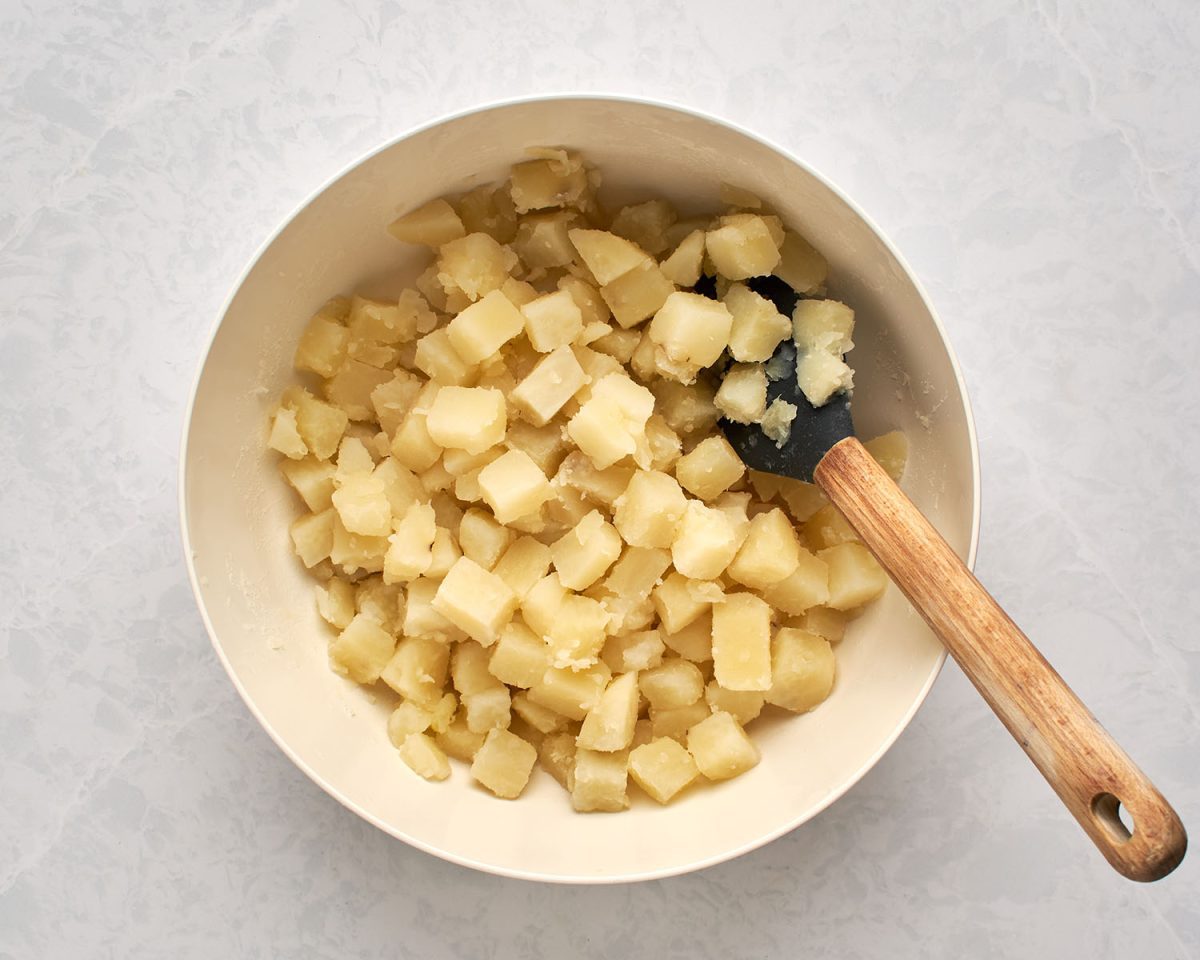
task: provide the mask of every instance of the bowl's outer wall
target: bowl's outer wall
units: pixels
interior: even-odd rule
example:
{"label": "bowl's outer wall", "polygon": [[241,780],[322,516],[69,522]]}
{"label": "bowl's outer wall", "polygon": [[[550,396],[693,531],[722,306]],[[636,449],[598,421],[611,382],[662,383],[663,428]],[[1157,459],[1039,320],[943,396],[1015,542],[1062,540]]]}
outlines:
{"label": "bowl's outer wall", "polygon": [[659,105],[617,100],[562,99],[522,102],[464,115],[401,140],[368,158],[321,193],[271,241],[233,298],[219,327],[197,385],[183,465],[184,522],[198,596],[218,650],[247,702],[278,744],[327,792],[397,837],[457,862],[508,875],[571,881],[607,881],[669,875],[726,859],[784,833],[825,807],[863,775],[906,725],[941,666],[943,650],[895,589],[857,622],[839,648],[835,695],[810,716],[763,721],[752,731],[764,758],[752,772],[727,784],[697,788],[667,809],[640,798],[621,816],[578,816],[557,784],[540,770],[519,802],[500,802],[473,785],[460,764],[448,784],[426,784],[403,767],[385,733],[388,703],[330,673],[326,653],[327,630],[314,611],[312,583],[291,554],[286,530],[299,505],[277,472],[277,457],[263,448],[267,419],[278,392],[293,379],[291,355],[306,318],[330,295],[364,289],[392,293],[415,277],[429,253],[394,242],[383,229],[395,216],[433,197],[501,178],[528,145],[563,144],[579,149],[603,171],[609,201],[667,196],[685,211],[716,211],[721,180],[755,191],[814,242],[830,260],[833,292],[857,310],[855,418],[863,437],[898,427],[911,438],[911,460],[903,486],[962,556],[968,556],[975,533],[977,479],[969,409],[944,339],[917,287],[883,241],[833,189],[775,149],[726,125]]}

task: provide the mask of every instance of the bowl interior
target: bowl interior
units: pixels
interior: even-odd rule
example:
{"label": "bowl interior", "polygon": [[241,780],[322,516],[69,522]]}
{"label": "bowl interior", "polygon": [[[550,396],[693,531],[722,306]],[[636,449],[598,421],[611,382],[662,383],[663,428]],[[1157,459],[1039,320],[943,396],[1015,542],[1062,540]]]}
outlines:
{"label": "bowl interior", "polygon": [[427,784],[401,764],[384,731],[390,697],[372,694],[332,674],[326,660],[327,629],[314,610],[312,583],[290,552],[286,528],[299,510],[264,442],[268,410],[292,374],[291,355],[305,321],[329,295],[357,291],[394,292],[424,267],[428,253],[393,242],[383,228],[396,215],[432,197],[500,178],[528,145],[564,144],[580,149],[605,175],[603,196],[611,202],[665,196],[687,211],[716,210],[722,179],[759,194],[822,250],[831,263],[832,292],[857,310],[855,419],[861,436],[903,428],[912,444],[905,489],[965,558],[974,543],[977,487],[970,416],[950,354],[926,303],[885,242],[831,187],[768,145],[712,120],[658,105],[605,99],[554,99],[510,104],[456,117],[383,148],[322,191],[267,246],[234,295],[215,336],[198,383],[184,452],[183,511],[197,594],[219,653],[249,705],[274,739],[323,789],[388,832],[434,854],[490,871],[542,879],[599,881],[675,874],[736,855],[797,826],[839,796],[869,768],[905,726],[941,667],[943,650],[895,589],[854,623],[838,650],[838,681],[832,698],[810,715],[760,723],[752,731],[764,754],[759,767],[733,782],[695,789],[665,809],[641,797],[621,816],[575,815],[562,789],[540,770],[519,802],[500,802],[473,785],[460,764],[447,784]]}

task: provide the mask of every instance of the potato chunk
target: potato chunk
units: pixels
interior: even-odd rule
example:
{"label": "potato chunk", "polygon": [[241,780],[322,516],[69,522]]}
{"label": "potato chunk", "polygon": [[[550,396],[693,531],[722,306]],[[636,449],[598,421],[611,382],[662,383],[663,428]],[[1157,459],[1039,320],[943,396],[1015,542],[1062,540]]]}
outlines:
{"label": "potato chunk", "polygon": [[552,293],[543,295],[532,301],[523,305],[520,309],[524,317],[525,331],[533,348],[541,353],[548,353],[556,348],[572,343],[583,327],[581,311],[570,293],[565,290],[558,290]]}
{"label": "potato chunk", "polygon": [[502,346],[523,332],[525,320],[521,312],[499,289],[490,292],[458,314],[446,328],[451,345],[466,364],[477,364],[497,353]]}
{"label": "potato chunk", "polygon": [[378,677],[407,700],[430,711],[436,708],[443,696],[449,658],[449,648],[447,644],[429,637],[404,637],[395,646],[395,650]]}
{"label": "potato chunk", "polygon": [[796,569],[793,573],[762,591],[762,596],[770,605],[783,613],[793,616],[801,615],[811,607],[826,603],[829,599],[828,578],[828,567],[824,560],[801,547],[799,551],[799,561]]}
{"label": "potato chunk", "polygon": [[640,677],[639,684],[642,694],[653,708],[660,710],[682,707],[694,703],[702,697],[705,685],[703,674],[693,662],[676,658],[671,658],[664,661],[658,666],[643,672]]}
{"label": "potato chunk", "polygon": [[689,363],[699,367],[709,366],[717,360],[729,342],[732,318],[725,305],[698,294],[676,291],[669,295],[650,323],[648,336],[673,360]]}
{"label": "potato chunk", "polygon": [[616,674],[649,669],[657,666],[662,662],[663,654],[665,648],[658,630],[647,630],[622,634],[610,637],[606,642],[601,653],[601,659]]}
{"label": "potato chunk", "polygon": [[653,591],[653,603],[662,623],[663,629],[669,633],[676,633],[686,627],[710,609],[713,603],[724,600],[724,594],[719,584],[689,579],[681,572],[672,572]]}
{"label": "potato chunk", "polygon": [[[500,289],[517,263],[515,254],[486,233],[476,232],[448,242],[441,246],[437,263],[439,281],[447,291],[459,290],[472,302]],[[473,359],[460,349],[460,342],[454,332],[454,321],[451,322],[451,341],[468,362],[476,362],[493,353],[495,349]],[[498,304],[512,306],[504,297]],[[505,311],[504,316],[512,316]]]}
{"label": "potato chunk", "polygon": [[531,210],[581,205],[584,201],[589,188],[587,170],[578,154],[563,150],[554,150],[548,155],[513,165],[511,170],[510,193],[515,212],[520,214]]}
{"label": "potato chunk", "polygon": [[447,386],[466,386],[477,380],[478,372],[476,365],[466,362],[459,354],[451,342],[448,328],[443,327],[432,331],[417,341],[413,359],[414,367],[425,374],[436,387]]}
{"label": "potato chunk", "polygon": [[327,461],[320,461],[310,457],[299,460],[286,460],[281,462],[281,471],[289,484],[294,488],[310,511],[318,513],[329,508],[334,487],[334,466]]}
{"label": "potato chunk", "polygon": [[806,712],[827,699],[834,685],[835,659],[830,643],[824,638],[801,630],[785,627],[778,630],[772,643],[772,684],[766,695],[767,702],[797,713]]}
{"label": "potato chunk", "polygon": [[766,589],[778,583],[794,572],[799,564],[800,546],[798,538],[790,521],[781,509],[776,508],[766,513],[759,514],[751,520],[746,539],[728,569],[729,575],[735,580],[753,589]]}
{"label": "potato chunk", "polygon": [[439,390],[426,416],[425,427],[431,439],[442,447],[460,449],[472,454],[478,454],[504,440],[507,420],[505,400],[502,393],[496,389],[447,386]]}
{"label": "potato chunk", "polygon": [[623,328],[631,328],[654,315],[664,304],[669,296],[675,291],[675,286],[663,273],[653,260],[647,259],[615,279],[600,287],[600,293],[618,324]]}
{"label": "potato chunk", "polygon": [[691,385],[663,381],[653,384],[652,392],[656,398],[658,411],[671,429],[682,435],[689,435],[706,431],[715,426],[721,414],[714,404],[715,390],[709,385],[701,381]]}
{"label": "potato chunk", "polygon": [[399,747],[399,754],[406,765],[420,776],[429,781],[442,781],[450,776],[450,766],[446,755],[432,738],[423,733],[418,732],[409,735]]}
{"label": "potato chunk", "polygon": [[528,689],[538,682],[544,675],[550,664],[546,645],[542,639],[536,635],[519,618],[513,620],[502,629],[498,641],[492,651],[488,669],[497,679],[508,685]]}
{"label": "potato chunk", "polygon": [[551,546],[551,554],[555,568],[563,585],[575,591],[585,590],[602,577],[620,555],[622,544],[618,531],[597,511],[593,510]]}
{"label": "potato chunk", "polygon": [[624,752],[608,753],[579,748],[576,753],[572,787],[572,805],[577,812],[618,812],[628,807],[627,786],[627,757]]}
{"label": "potato chunk", "polygon": [[783,280],[799,294],[806,295],[814,292],[824,283],[829,268],[823,256],[817,251],[799,234],[785,230],[783,242],[780,247],[780,261],[773,269],[773,274]]}
{"label": "potato chunk", "polygon": [[482,469],[478,479],[480,491],[484,500],[492,509],[498,521],[505,524],[538,510],[551,495],[551,487],[546,477],[528,455],[519,450],[510,450]]}
{"label": "potato chunk", "polygon": [[330,645],[329,652],[331,666],[335,671],[359,683],[368,684],[376,681],[392,657],[396,645],[395,640],[375,619],[364,614],[358,614]]}
{"label": "potato chunk", "polygon": [[727,440],[721,436],[712,436],[703,440],[675,463],[675,476],[684,489],[703,500],[713,500],[739,480],[745,472],[746,468]]}
{"label": "potato chunk", "polygon": [[486,570],[493,570],[513,540],[513,532],[499,522],[485,510],[477,508],[471,508],[464,513],[459,524],[459,542],[464,555]]}
{"label": "potato chunk", "polygon": [[510,395],[514,405],[533,425],[542,426],[549,422],[590,380],[569,346],[561,346],[548,353],[516,387]]}
{"label": "potato chunk", "polygon": [[552,555],[550,548],[531,536],[524,536],[515,540],[504,551],[492,568],[492,572],[506,583],[519,599],[523,600],[535,583],[545,576],[550,566]]}
{"label": "potato chunk", "polygon": [[342,523],[348,532],[367,536],[388,536],[392,531],[391,507],[386,495],[383,480],[369,473],[364,475],[347,476],[332,496],[332,503]]}
{"label": "potato chunk", "polygon": [[296,429],[308,451],[318,460],[328,460],[336,451],[349,422],[346,412],[329,403],[319,400],[306,391],[298,390],[288,395],[284,405],[295,410]]}
{"label": "potato chunk", "polygon": [[395,532],[388,538],[390,546],[384,558],[383,575],[384,582],[389,584],[408,582],[426,573],[432,562],[432,547],[437,530],[433,507],[426,504],[413,504],[396,525]]}
{"label": "potato chunk", "polygon": [[761,427],[764,434],[780,448],[790,439],[792,422],[798,413],[798,409],[796,405],[777,397],[769,406],[761,421]]}
{"label": "potato chunk", "polygon": [[752,214],[737,214],[721,217],[720,226],[706,234],[705,243],[706,251],[720,275],[731,280],[739,280],[770,274],[780,261],[781,253],[770,228],[762,216]]}
{"label": "potato chunk", "polygon": [[779,344],[793,334],[793,323],[779,312],[771,301],[739,282],[731,284],[722,299],[732,316],[729,350],[735,360],[743,362],[760,362],[768,360],[772,356]]}
{"label": "potato chunk", "polygon": [[740,725],[729,713],[714,713],[689,729],[687,735],[687,747],[701,773],[710,780],[724,780],[740,775],[759,763],[760,755],[758,749],[749,739]]}
{"label": "potato chunk", "polygon": [[639,702],[638,676],[636,672],[628,672],[612,680],[596,704],[585,717],[576,743],[582,749],[609,752],[627,749],[631,743],[637,718]]}
{"label": "potato chunk", "polygon": [[552,667],[579,670],[595,663],[604,644],[609,616],[603,605],[590,597],[568,594],[563,598],[556,615],[545,635]]}
{"label": "potato chunk", "polygon": [[598,663],[579,671],[552,667],[546,671],[541,680],[529,689],[529,700],[572,720],[583,720],[586,715],[598,702],[611,677],[611,672],[605,664]]}
{"label": "potato chunk", "polygon": [[465,235],[463,224],[458,215],[446,200],[440,198],[431,201],[393,221],[387,229],[395,238],[404,242],[421,244],[435,248]]}
{"label": "potato chunk", "polygon": [[721,510],[707,506],[698,501],[689,501],[671,547],[673,562],[677,571],[687,577],[697,580],[710,580],[720,576],[738,551],[740,544],[732,523]]}
{"label": "potato chunk", "polygon": [[650,259],[648,254],[633,243],[606,231],[585,229],[569,230],[569,237],[592,275],[601,286],[608,284]]}
{"label": "potato chunk", "polygon": [[329,509],[319,513],[309,514],[293,522],[289,529],[294,551],[307,568],[312,568],[330,556],[334,549],[335,510]]}
{"label": "potato chunk", "polygon": [[797,302],[792,318],[794,342],[801,351],[818,350],[841,356],[853,348],[854,311],[838,301],[813,299],[803,299]]}
{"label": "potato chunk", "polygon": [[767,377],[762,364],[734,364],[726,371],[714,402],[727,419],[734,422],[746,424],[760,422],[766,411]]}
{"label": "potato chunk", "polygon": [[797,382],[805,397],[813,407],[819,407],[826,403],[832,395],[838,392],[849,392],[853,385],[853,370],[839,357],[822,350],[809,350],[801,355],[797,363]]}
{"label": "potato chunk", "polygon": [[748,593],[727,594],[725,601],[713,607],[712,647],[715,676],[718,683],[727,690],[742,691],[766,691],[771,686],[770,608],[761,598]]}
{"label": "potato chunk", "polygon": [[505,729],[496,728],[489,731],[483,744],[474,755],[470,771],[472,777],[498,797],[506,799],[514,799],[522,793],[528,781],[538,754],[533,746]]}
{"label": "potato chunk", "polygon": [[866,442],[864,446],[871,455],[884,469],[895,482],[899,483],[904,473],[908,457],[909,443],[906,435],[900,431],[892,431]]}
{"label": "potato chunk", "polygon": [[826,605],[836,610],[848,610],[856,608],[877,598],[885,591],[889,581],[886,573],[866,548],[859,543],[843,543],[821,551],[817,556],[828,565],[829,598]]}
{"label": "potato chunk", "polygon": [[670,281],[682,287],[693,287],[698,281],[701,274],[701,268],[704,251],[704,230],[693,230],[678,245],[671,255],[660,264],[661,271]]}
{"label": "potato chunk", "polygon": [[465,556],[457,561],[441,583],[433,600],[434,609],[484,646],[489,646],[496,641],[500,630],[511,618],[518,605],[517,597],[503,581]]}
{"label": "potato chunk", "polygon": [[350,334],[347,328],[330,317],[318,313],[309,322],[300,338],[294,358],[295,369],[310,371],[326,378],[331,377],[339,370],[346,358]]}
{"label": "potato chunk", "polygon": [[695,781],[699,774],[699,770],[690,753],[675,740],[663,737],[637,747],[631,751],[628,764],[629,774],[644,791],[660,804],[666,804],[683,789]]}
{"label": "potato chunk", "polygon": [[713,713],[722,712],[729,713],[743,726],[759,716],[766,700],[766,693],[758,691],[731,691],[720,686],[716,681],[712,681],[705,687],[705,699]]}
{"label": "potato chunk", "polygon": [[592,385],[590,397],[570,421],[566,431],[583,452],[591,458],[597,469],[605,469],[624,457],[633,454],[645,437],[645,426],[654,409],[654,396],[648,390],[622,374],[605,375]]}

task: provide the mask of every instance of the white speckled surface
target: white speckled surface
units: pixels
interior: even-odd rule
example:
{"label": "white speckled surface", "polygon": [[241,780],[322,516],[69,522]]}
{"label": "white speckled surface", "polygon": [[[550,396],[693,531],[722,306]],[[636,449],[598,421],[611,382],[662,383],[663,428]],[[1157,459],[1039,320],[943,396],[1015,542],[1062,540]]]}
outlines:
{"label": "white speckled surface", "polygon": [[1185,958],[1200,955],[1200,861],[1195,854],[1166,882],[1139,888],[1110,872],[954,667],[948,667],[911,729],[856,789],[816,821],[754,854],[700,874],[632,887],[555,889],[470,873],[393,842],[343,809],[295,770],[254,723],[212,654],[186,583],[176,521],[176,452],[186,395],[213,317],[250,253],[299,201],[359,154],[412,124],[486,99],[566,89],[633,93],[709,108],[787,145],[839,183],[890,233],[928,287],[960,356],[976,408],[985,480],[980,574],[1194,827],[1200,820],[1200,641],[1195,621],[1200,330],[1200,10],[1189,0],[1164,0],[1138,12],[1116,0],[1023,4],[956,0],[904,10],[892,2],[740,4],[655,4],[614,1],[588,10],[553,2],[71,4],[49,0],[0,12],[0,459],[3,552],[0,568],[0,958],[131,956],[710,957],[1064,956]]}

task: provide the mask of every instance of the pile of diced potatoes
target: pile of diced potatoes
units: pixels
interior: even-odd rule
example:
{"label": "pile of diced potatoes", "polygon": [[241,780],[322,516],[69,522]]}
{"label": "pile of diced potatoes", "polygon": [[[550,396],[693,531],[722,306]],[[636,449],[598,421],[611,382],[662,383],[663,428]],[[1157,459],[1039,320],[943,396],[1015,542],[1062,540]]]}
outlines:
{"label": "pile of diced potatoes", "polygon": [[[851,616],[885,590],[887,578],[844,519],[813,485],[747,470],[717,427],[719,417],[758,423],[766,417],[764,363],[784,337],[793,336],[812,360],[817,391],[849,384],[835,363],[848,347],[853,312],[821,296],[826,269],[821,255],[745,192],[723,187],[727,213],[684,220],[662,199],[605,212],[595,198],[600,177],[572,152],[546,148],[513,167],[510,181],[427,203],[390,226],[396,239],[433,248],[433,262],[397,300],[335,297],[308,322],[294,357],[309,383],[287,388],[272,415],[268,446],[284,455],[281,470],[308,510],[290,528],[294,552],[317,580],[316,608],[333,630],[327,651],[334,671],[395,699],[387,731],[403,762],[429,781],[448,778],[451,757],[470,765],[470,777],[499,797],[517,798],[539,762],[566,790],[577,811],[618,811],[629,806],[629,781],[665,804],[696,781],[734,778],[760,761],[746,728],[766,710],[808,712],[829,696],[835,681],[835,649]],[[742,281],[772,272],[807,297],[788,318]],[[892,433],[868,445],[895,477],[905,468],[905,438]],[[718,300],[689,291],[703,274],[717,278]]]}

